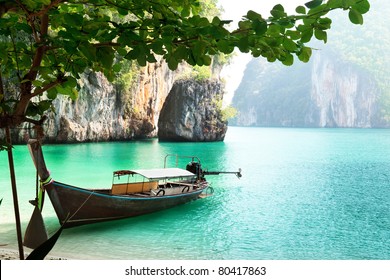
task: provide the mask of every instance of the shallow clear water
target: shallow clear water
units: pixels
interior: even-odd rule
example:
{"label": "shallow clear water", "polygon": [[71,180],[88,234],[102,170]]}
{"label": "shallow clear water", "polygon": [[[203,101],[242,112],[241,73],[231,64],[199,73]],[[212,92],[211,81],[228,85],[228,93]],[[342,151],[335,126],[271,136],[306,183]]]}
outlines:
{"label": "shallow clear water", "polygon": [[[224,143],[161,143],[155,140],[120,143],[102,143],[71,145],[44,145],[44,152],[47,164],[55,180],[83,187],[110,187],[112,179],[112,170],[121,169],[162,167],[165,154],[197,155],[201,158],[203,167],[210,170],[236,171],[240,167],[243,171],[243,177],[239,180],[233,175],[208,176],[215,190],[214,196],[150,215],[65,230],[51,253],[66,257],[100,259],[390,259],[390,184],[389,180],[390,160],[390,130],[248,128],[230,127]],[[26,146],[16,146],[14,153],[17,170],[17,179],[23,231],[27,224],[33,209],[27,200],[35,198],[35,172]],[[0,243],[17,247],[11,192],[6,155],[3,151],[0,155],[0,199],[4,198],[0,210]],[[55,232],[59,225],[53,209],[47,198],[43,214],[49,233]]]}

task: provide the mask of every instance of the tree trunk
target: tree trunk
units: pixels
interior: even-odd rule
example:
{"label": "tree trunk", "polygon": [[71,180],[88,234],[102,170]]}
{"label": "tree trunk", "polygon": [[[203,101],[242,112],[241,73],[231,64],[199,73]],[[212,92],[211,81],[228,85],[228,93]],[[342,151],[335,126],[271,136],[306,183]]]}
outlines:
{"label": "tree trunk", "polygon": [[18,244],[20,260],[24,260],[24,255],[22,237],[21,226],[19,208],[17,190],[16,183],[16,179],[14,165],[13,154],[11,144],[12,144],[11,139],[10,130],[8,126],[6,129],[6,135],[8,146],[9,144],[8,151],[8,157],[10,173],[13,197],[16,226]]}

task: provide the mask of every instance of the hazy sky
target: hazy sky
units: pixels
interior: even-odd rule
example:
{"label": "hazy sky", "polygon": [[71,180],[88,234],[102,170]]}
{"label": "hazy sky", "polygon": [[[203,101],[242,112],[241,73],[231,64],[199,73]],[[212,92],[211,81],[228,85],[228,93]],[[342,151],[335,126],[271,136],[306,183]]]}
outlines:
{"label": "hazy sky", "polygon": [[[303,5],[309,0],[219,0],[219,4],[225,11],[221,18],[228,20],[234,20],[233,27],[237,26],[237,22],[241,19],[242,16],[246,14],[248,10],[253,10],[263,15],[263,17],[268,17],[270,13],[268,12],[277,4],[282,4],[289,13],[294,13],[296,6]],[[223,71],[222,74],[226,81],[226,85],[227,95],[225,95],[225,104],[230,102],[235,90],[238,86],[242,78],[243,72],[247,63],[248,63],[251,58],[249,54],[240,55],[236,57],[231,65],[226,67]]]}

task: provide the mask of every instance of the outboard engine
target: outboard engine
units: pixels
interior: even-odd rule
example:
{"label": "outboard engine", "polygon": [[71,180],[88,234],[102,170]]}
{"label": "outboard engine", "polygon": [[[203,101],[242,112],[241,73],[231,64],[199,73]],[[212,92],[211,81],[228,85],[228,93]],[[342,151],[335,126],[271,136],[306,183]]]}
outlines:
{"label": "outboard engine", "polygon": [[186,167],[186,170],[197,175],[198,180],[203,178],[203,171],[199,162],[192,161],[188,163]]}

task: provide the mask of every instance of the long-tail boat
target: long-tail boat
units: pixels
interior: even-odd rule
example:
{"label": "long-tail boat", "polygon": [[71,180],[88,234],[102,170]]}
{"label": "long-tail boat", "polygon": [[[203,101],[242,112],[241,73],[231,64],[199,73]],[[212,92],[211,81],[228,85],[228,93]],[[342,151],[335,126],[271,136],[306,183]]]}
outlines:
{"label": "long-tail boat", "polygon": [[168,155],[165,160],[163,169],[124,170],[114,171],[112,186],[106,189],[86,189],[55,181],[46,167],[41,146],[39,141],[32,139],[27,143],[41,182],[41,190],[47,192],[61,225],[66,228],[99,222],[121,219],[145,214],[162,210],[212,195],[213,191],[204,175],[213,175],[223,173],[230,173],[241,177],[241,169],[237,172],[209,172],[202,170],[200,160],[196,157],[190,156],[191,160],[186,169],[165,167]]}

